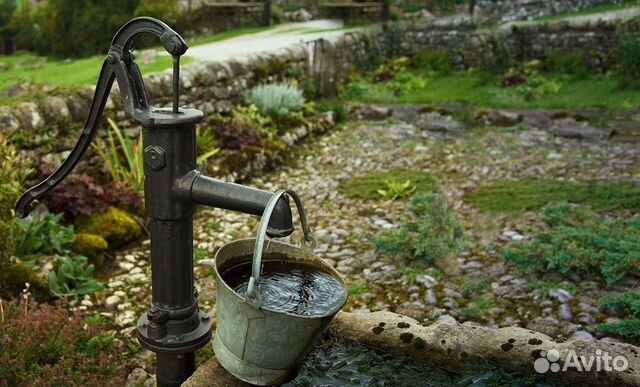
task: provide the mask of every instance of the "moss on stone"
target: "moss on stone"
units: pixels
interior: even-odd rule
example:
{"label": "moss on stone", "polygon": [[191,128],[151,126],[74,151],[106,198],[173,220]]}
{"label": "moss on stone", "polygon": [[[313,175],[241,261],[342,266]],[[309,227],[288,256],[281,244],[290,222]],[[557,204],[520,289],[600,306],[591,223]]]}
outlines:
{"label": "moss on stone", "polygon": [[438,191],[438,185],[435,179],[429,174],[422,171],[410,170],[394,170],[387,172],[376,172],[361,176],[355,177],[342,183],[339,187],[339,192],[351,198],[372,199],[384,199],[378,191],[387,189],[387,181],[405,182],[409,180],[412,186],[416,187],[415,193],[426,193]]}
{"label": "moss on stone", "polygon": [[74,243],[72,247],[73,251],[90,259],[90,262],[96,266],[101,266],[104,261],[104,253],[108,248],[108,242],[102,236],[88,233],[77,233],[75,237]]}
{"label": "moss on stone", "polygon": [[105,213],[96,213],[89,217],[80,218],[77,222],[77,229],[79,233],[92,234],[99,236],[108,242],[109,248],[116,248],[136,239],[142,235],[142,228],[133,216],[125,211],[111,206]]}
{"label": "moss on stone", "polygon": [[29,289],[33,297],[38,300],[44,300],[49,298],[49,293],[48,286],[44,279],[42,278],[30,268],[23,264],[13,264],[3,267],[0,271],[0,297],[7,299],[17,297],[25,287],[25,283],[29,283],[30,285]]}

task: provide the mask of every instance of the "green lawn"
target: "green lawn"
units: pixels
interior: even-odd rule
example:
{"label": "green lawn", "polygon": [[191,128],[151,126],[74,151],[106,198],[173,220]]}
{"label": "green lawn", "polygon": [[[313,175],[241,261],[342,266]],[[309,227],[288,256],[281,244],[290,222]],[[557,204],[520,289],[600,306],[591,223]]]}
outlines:
{"label": "green lawn", "polygon": [[[0,73],[0,90],[19,81],[25,81],[37,84],[46,84],[66,86],[73,86],[92,85],[96,83],[105,56],[95,56],[83,59],[64,60],[40,57],[34,54],[23,52],[15,55],[0,57],[0,62],[9,66],[8,70]],[[189,46],[194,46],[232,38],[237,36],[265,31],[269,27],[254,27],[226,31],[209,36],[195,39],[188,41]],[[146,65],[137,60],[143,74],[161,71],[172,67],[172,61],[169,56],[158,55],[154,63]],[[191,62],[191,58],[184,56],[181,61],[182,65]],[[11,102],[6,98],[2,103]]]}
{"label": "green lawn", "polygon": [[[92,85],[96,83],[105,56],[97,56],[76,60],[57,60],[40,57],[27,53],[22,53],[12,56],[2,57],[0,61],[10,66],[9,70],[0,73],[0,90],[20,80],[40,84],[67,85]],[[154,63],[147,65],[138,62],[143,74],[161,71],[172,67],[172,61],[170,56],[158,55]],[[182,63],[188,63],[191,59],[187,57],[182,59]],[[21,64],[18,68],[15,64]],[[43,60],[47,61],[39,64]]]}
{"label": "green lawn", "polygon": [[605,4],[587,8],[577,11],[573,12],[569,12],[556,15],[551,15],[545,16],[535,19],[535,21],[547,22],[559,20],[570,17],[579,16],[589,15],[604,12],[627,8],[636,6],[640,6],[640,0],[626,0],[619,3],[609,4]]}
{"label": "green lawn", "polygon": [[640,91],[632,89],[621,89],[619,80],[613,76],[600,75],[590,76],[584,79],[573,79],[561,76],[545,75],[546,78],[556,80],[560,85],[558,92],[549,94],[530,100],[525,100],[514,87],[506,88],[501,86],[501,77],[474,72],[455,72],[447,75],[438,74],[428,78],[425,86],[413,90],[396,93],[390,88],[388,83],[374,83],[370,81],[358,81],[354,84],[347,86],[343,96],[348,100],[367,103],[419,103],[430,104],[453,103],[468,103],[479,107],[498,108],[549,108],[553,109],[606,108],[616,110],[627,110],[640,108]]}

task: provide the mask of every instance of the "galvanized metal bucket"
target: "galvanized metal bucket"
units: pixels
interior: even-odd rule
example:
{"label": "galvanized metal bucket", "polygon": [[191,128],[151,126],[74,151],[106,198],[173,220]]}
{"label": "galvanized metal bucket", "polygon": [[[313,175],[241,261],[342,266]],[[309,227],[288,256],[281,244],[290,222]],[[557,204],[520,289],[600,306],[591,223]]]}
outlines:
{"label": "galvanized metal bucket", "polygon": [[[215,267],[217,283],[217,327],[213,347],[217,359],[224,368],[239,379],[253,384],[265,386],[280,385],[296,377],[302,361],[317,339],[326,328],[333,317],[342,307],[346,301],[346,292],[343,300],[338,307],[321,316],[302,316],[262,307],[262,298],[257,287],[261,272],[263,261],[295,262],[310,265],[335,277],[346,288],[344,281],[336,270],[313,253],[315,242],[311,234],[305,212],[297,194],[290,190],[283,190],[275,193],[266,207],[261,220],[257,238],[239,240],[226,244],[220,248],[215,257]],[[304,240],[301,247],[271,240],[265,244],[265,236],[270,216],[279,198],[286,193],[293,198],[298,209],[304,233]],[[246,296],[240,295],[230,288],[220,275],[227,269],[252,260],[252,271]]]}

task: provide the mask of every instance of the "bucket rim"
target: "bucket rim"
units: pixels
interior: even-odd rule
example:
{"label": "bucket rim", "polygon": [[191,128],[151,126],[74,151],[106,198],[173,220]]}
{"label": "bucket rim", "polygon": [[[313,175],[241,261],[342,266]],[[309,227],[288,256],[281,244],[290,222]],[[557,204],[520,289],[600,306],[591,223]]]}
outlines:
{"label": "bucket rim", "polygon": [[[258,308],[269,312],[301,319],[308,320],[320,319],[333,316],[343,308],[348,299],[347,285],[341,274],[334,268],[323,260],[320,256],[309,250],[305,252],[323,263],[323,269],[336,278],[344,288],[345,292],[344,300],[337,306],[325,314],[313,315],[301,315],[277,310],[262,306]],[[217,283],[222,283],[224,287],[236,297],[244,302],[245,298],[240,295],[236,292],[224,281],[218,268],[218,255],[226,248],[238,244],[250,243],[255,244],[256,238],[242,238],[224,244],[217,250],[214,256],[214,269],[216,276]],[[301,251],[305,251],[298,246],[288,243],[276,240],[270,240],[269,244],[277,244],[288,247],[292,247]]]}

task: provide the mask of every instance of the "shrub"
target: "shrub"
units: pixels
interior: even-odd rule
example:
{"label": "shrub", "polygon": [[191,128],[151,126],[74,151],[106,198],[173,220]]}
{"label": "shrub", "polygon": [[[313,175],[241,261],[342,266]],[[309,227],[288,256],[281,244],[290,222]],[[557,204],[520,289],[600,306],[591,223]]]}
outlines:
{"label": "shrub", "polygon": [[57,296],[81,296],[93,293],[104,288],[103,284],[95,280],[91,277],[94,269],[94,265],[87,265],[87,258],[82,256],[75,256],[73,257],[58,257],[60,264],[57,272],[53,271],[49,273],[48,281],[50,290]]}
{"label": "shrub", "polygon": [[542,219],[549,227],[537,231],[531,241],[511,243],[502,250],[502,254],[505,259],[516,264],[521,270],[538,272],[557,271],[564,275],[574,271],[583,274],[600,274],[608,284],[613,284],[631,273],[639,272],[640,267],[640,216],[611,220],[599,216],[583,207],[564,203],[548,205],[543,211]]}
{"label": "shrub", "polygon": [[412,59],[411,64],[414,68],[426,71],[432,71],[441,74],[450,74],[453,70],[448,51],[444,49],[440,50],[432,51],[424,49],[418,49]]}
{"label": "shrub", "polygon": [[618,335],[624,338],[633,340],[640,341],[640,293],[629,291],[615,296],[605,297],[601,302],[604,307],[610,309],[616,309],[620,312],[625,314],[631,318],[617,322],[600,324],[596,326],[596,330],[600,332]]}
{"label": "shrub", "polygon": [[56,213],[63,213],[66,221],[71,223],[78,217],[84,215],[88,216],[95,212],[103,213],[111,206],[125,208],[133,212],[138,213],[142,213],[142,199],[140,195],[133,191],[131,187],[124,183],[115,181],[104,185],[97,183],[94,178],[88,175],[71,175],[66,178],[45,198],[45,202],[49,210]]}
{"label": "shrub", "polygon": [[234,149],[236,150],[246,146],[258,146],[260,143],[260,139],[257,131],[255,128],[245,124],[233,122],[224,122],[218,124],[215,129],[215,133],[217,142],[222,149]]}
{"label": "shrub", "polygon": [[422,259],[431,262],[444,258],[462,247],[462,229],[453,210],[445,197],[440,194],[423,194],[415,196],[412,200],[410,206],[415,218],[403,224],[399,230],[389,230],[381,232],[373,240],[376,247],[395,259],[409,258],[413,260]]}
{"label": "shrub", "polygon": [[[273,120],[269,117],[263,116],[257,106],[252,104],[252,105],[246,107],[242,106],[235,108],[232,113],[231,122],[245,126],[255,128],[260,136],[272,140],[278,135],[278,129]],[[252,143],[247,145],[253,145]]]}
{"label": "shrub", "polygon": [[[139,1],[123,0],[106,1],[84,0],[50,0],[40,3],[30,20],[22,20],[23,26],[34,26],[34,32],[29,36],[30,41],[26,42],[30,47],[35,49],[41,54],[52,54],[59,57],[85,57],[102,53],[106,54],[109,47],[106,42],[110,42],[115,31],[131,18]],[[69,36],[83,36],[83,39],[69,39]]]}
{"label": "shrub", "polygon": [[304,104],[304,98],[301,91],[297,89],[294,85],[288,84],[273,84],[257,86],[250,90],[246,98],[247,103],[256,105],[262,115],[275,118],[285,116],[292,112],[301,110]]}
{"label": "shrub", "polygon": [[564,52],[554,52],[547,58],[544,64],[545,70],[558,73],[571,75],[579,79],[583,79],[589,76],[589,70],[586,65],[585,52],[580,50],[566,53]]}
{"label": "shrub", "polygon": [[558,81],[548,79],[543,76],[536,74],[526,77],[526,82],[520,84],[515,87],[515,91],[526,101],[534,101],[546,95],[555,94],[560,91],[561,85]]}
{"label": "shrub", "polygon": [[620,74],[630,77],[640,77],[640,42],[634,35],[622,35],[619,40],[619,44],[616,53],[618,65],[618,70]]}
{"label": "shrub", "polygon": [[113,337],[103,332],[100,324],[87,324],[78,311],[70,313],[65,302],[59,302],[54,305],[32,303],[28,305],[4,304],[4,317],[0,322],[0,327],[3,334],[2,345],[0,349],[0,386],[31,387],[60,386],[71,387],[95,387],[124,385],[116,346]]}

